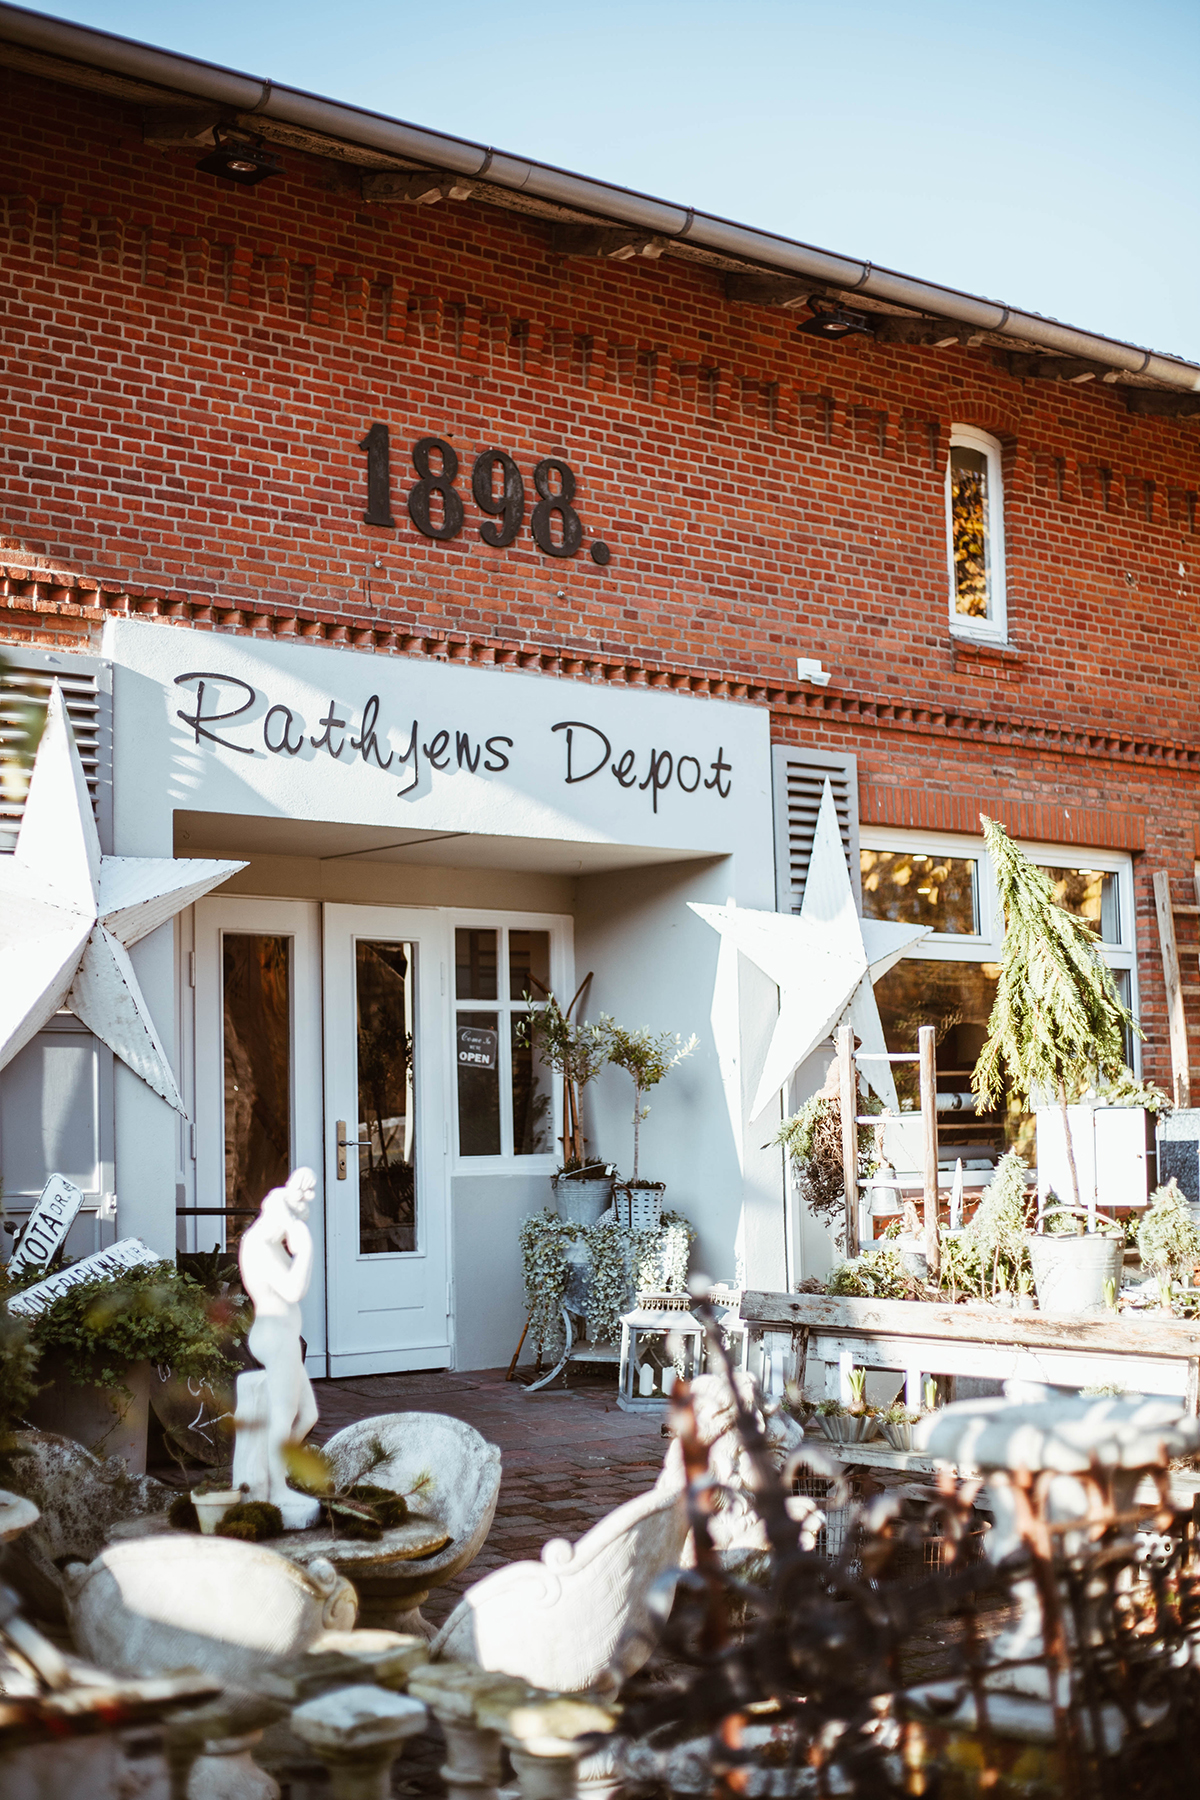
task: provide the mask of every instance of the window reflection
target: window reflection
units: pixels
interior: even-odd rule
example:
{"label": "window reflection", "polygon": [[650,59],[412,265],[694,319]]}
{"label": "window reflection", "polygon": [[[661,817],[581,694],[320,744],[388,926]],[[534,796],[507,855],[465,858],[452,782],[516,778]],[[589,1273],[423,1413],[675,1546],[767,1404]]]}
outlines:
{"label": "window reflection", "polygon": [[988,458],[982,451],[955,443],[950,450],[950,498],[955,611],[958,615],[985,619],[989,617],[990,532],[989,526]]}
{"label": "window reflection", "polygon": [[227,1242],[233,1242],[257,1211],[266,1192],[287,1182],[291,1160],[290,1073],[290,939],[283,936],[225,933],[222,940],[225,1206],[244,1215],[227,1220]]}
{"label": "window reflection", "polygon": [[497,931],[493,929],[459,928],[455,932],[456,954],[456,997],[461,1000],[494,1000],[498,998],[497,975]]}
{"label": "window reflection", "polygon": [[456,1053],[459,1124],[459,1151],[462,1156],[495,1156],[501,1153],[500,1080],[500,1051],[497,1013],[458,1011],[456,1018]]}
{"label": "window reflection", "polygon": [[1084,920],[1095,929],[1104,943],[1119,943],[1121,938],[1118,895],[1119,883],[1115,873],[1079,868],[1039,865],[1050,880],[1056,903],[1069,913]]}
{"label": "window reflection", "polygon": [[864,850],[860,852],[864,916],[926,926],[941,934],[979,935],[976,864],[974,860],[902,851]]}
{"label": "window reflection", "polygon": [[417,1216],[412,945],[403,943],[357,941],[356,946],[360,1254],[369,1255],[414,1251],[417,1247]]}

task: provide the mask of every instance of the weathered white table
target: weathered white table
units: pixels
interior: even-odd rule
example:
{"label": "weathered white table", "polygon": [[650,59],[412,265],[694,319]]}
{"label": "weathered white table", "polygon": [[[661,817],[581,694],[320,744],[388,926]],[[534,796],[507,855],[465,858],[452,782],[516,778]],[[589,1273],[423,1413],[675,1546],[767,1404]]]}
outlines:
{"label": "weathered white table", "polygon": [[849,1377],[854,1367],[898,1372],[905,1379],[905,1404],[919,1408],[924,1376],[966,1376],[1001,1381],[1013,1379],[1073,1388],[1115,1386],[1127,1393],[1181,1398],[1189,1415],[1200,1410],[1200,1325],[1154,1312],[1060,1319],[987,1306],[875,1300],[749,1290],[742,1297],[741,1316],[752,1336],[787,1333],[793,1342],[796,1384],[810,1395],[850,1400]]}

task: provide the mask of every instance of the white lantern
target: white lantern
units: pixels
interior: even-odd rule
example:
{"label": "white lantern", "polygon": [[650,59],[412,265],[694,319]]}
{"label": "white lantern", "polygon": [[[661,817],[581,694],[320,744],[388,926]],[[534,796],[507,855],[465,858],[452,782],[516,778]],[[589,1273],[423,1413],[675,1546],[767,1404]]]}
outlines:
{"label": "white lantern", "polygon": [[669,1399],[677,1376],[689,1381],[702,1370],[704,1326],[690,1313],[687,1295],[638,1293],[635,1307],[621,1318],[622,1332],[618,1406],[627,1411],[660,1410]]}

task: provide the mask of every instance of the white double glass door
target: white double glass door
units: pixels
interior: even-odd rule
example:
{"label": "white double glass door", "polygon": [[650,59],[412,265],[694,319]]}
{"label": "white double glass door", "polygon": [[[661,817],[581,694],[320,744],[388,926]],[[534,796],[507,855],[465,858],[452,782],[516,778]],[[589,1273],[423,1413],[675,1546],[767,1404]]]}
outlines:
{"label": "white double glass door", "polygon": [[448,1252],[448,1149],[443,993],[446,979],[445,924],[436,911],[246,899],[216,899],[195,908],[195,1245],[202,1248],[216,1240],[233,1249],[265,1193],[295,1166],[309,1164],[319,1177],[312,1223],[319,1259],[303,1314],[311,1370],[338,1376],[445,1366],[452,1360]]}

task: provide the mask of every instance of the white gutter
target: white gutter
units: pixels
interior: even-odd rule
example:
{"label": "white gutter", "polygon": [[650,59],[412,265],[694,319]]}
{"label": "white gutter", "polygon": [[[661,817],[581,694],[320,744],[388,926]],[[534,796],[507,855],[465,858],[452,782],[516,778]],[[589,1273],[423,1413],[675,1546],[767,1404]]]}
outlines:
{"label": "white gutter", "polygon": [[1136,347],[973,296],[588,178],[221,67],[0,2],[0,40],[198,98],[240,114],[254,114],[538,198],[799,277],[941,317],[1154,380],[1185,392],[1200,392],[1200,366]]}

